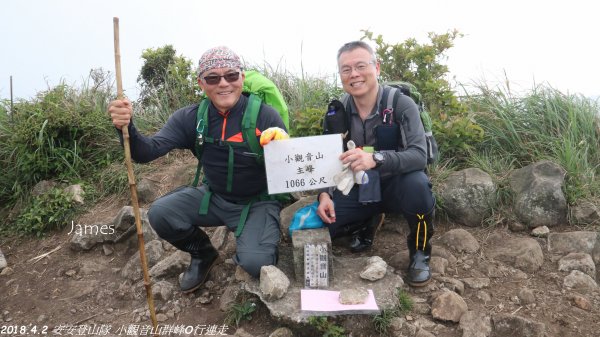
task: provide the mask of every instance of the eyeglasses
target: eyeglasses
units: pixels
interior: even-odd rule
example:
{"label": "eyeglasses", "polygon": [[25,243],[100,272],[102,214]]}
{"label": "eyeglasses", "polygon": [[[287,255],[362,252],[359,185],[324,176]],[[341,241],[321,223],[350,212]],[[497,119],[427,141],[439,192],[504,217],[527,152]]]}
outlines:
{"label": "eyeglasses", "polygon": [[224,75],[210,75],[203,77],[203,81],[204,80],[206,84],[212,85],[216,85],[220,83],[222,77],[223,78],[224,78],[229,84],[238,80],[240,76],[240,72],[234,72],[232,73],[227,73]]}
{"label": "eyeglasses", "polygon": [[345,66],[340,69],[340,74],[343,76],[349,76],[352,72],[353,69],[360,73],[361,73],[365,72],[370,64],[375,64],[374,60],[369,62],[368,63],[362,62],[360,62],[356,64],[352,67],[348,66]]}

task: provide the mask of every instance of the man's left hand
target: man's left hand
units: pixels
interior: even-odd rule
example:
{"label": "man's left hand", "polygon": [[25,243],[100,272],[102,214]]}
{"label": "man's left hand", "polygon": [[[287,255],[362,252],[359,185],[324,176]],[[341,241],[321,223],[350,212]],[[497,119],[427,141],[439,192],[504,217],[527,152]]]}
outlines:
{"label": "man's left hand", "polygon": [[260,145],[263,146],[267,144],[272,140],[290,139],[289,138],[289,136],[286,131],[278,127],[272,127],[265,130],[261,133],[260,140]]}
{"label": "man's left hand", "polygon": [[343,164],[350,163],[350,167],[354,173],[362,170],[365,171],[370,169],[375,168],[376,164],[371,153],[366,152],[359,148],[354,148],[356,149],[349,150],[343,153],[340,157]]}

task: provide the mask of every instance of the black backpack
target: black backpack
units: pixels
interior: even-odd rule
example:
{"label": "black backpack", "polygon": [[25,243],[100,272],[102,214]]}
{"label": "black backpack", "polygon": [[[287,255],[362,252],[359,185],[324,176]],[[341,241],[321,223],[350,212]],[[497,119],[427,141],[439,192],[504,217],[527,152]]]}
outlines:
{"label": "black backpack", "polygon": [[[406,133],[403,127],[404,115],[400,109],[396,109],[400,95],[405,95],[411,98],[417,104],[425,132],[427,151],[427,164],[433,164],[438,158],[438,148],[437,143],[432,133],[432,124],[431,119],[421,100],[421,96],[413,85],[406,82],[392,82],[385,85],[380,105],[383,109],[380,114],[387,112],[393,112],[393,120],[399,127],[397,144],[393,148],[400,149],[406,149],[407,145],[406,137]],[[343,134],[344,139],[344,143],[350,139],[350,115],[345,112],[350,110],[350,95],[346,93],[338,100],[334,100],[329,104],[324,123],[325,134],[339,133]]]}

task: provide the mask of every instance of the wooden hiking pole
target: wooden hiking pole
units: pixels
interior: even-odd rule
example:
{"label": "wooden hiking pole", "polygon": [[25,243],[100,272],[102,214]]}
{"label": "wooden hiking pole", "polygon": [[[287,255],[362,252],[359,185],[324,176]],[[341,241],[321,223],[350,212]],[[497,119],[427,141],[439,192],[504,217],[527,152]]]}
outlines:
{"label": "wooden hiking pole", "polygon": [[[128,179],[133,206],[138,240],[140,256],[143,273],[144,285],[145,286],[151,321],[154,328],[154,335],[158,337],[158,331],[157,322],[152,292],[151,283],[148,270],[141,220],[137,191],[130,150],[129,139],[128,126],[126,125],[121,128],[123,134],[125,158],[128,174]],[[114,47],[117,90],[117,99],[123,99],[123,92],[121,74],[119,35],[119,21],[118,17],[113,17],[114,33]]]}

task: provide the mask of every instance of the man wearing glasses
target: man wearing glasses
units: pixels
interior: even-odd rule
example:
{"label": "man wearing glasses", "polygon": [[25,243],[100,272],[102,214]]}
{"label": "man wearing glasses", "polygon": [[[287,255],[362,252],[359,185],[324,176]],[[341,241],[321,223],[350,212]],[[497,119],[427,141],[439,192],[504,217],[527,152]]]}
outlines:
{"label": "man wearing glasses", "polygon": [[[215,47],[205,52],[199,60],[198,83],[210,102],[208,106],[206,138],[213,142],[202,141],[202,162],[205,183],[199,187],[183,186],[154,201],[148,213],[150,223],[160,237],[181,250],[191,254],[191,262],[180,282],[181,290],[186,293],[196,290],[204,283],[218,256],[207,235],[200,227],[226,226],[236,233],[237,250],[233,260],[252,276],[259,277],[261,266],[276,264],[278,252],[280,203],[266,197],[267,186],[264,165],[258,161],[242,137],[242,118],[249,101],[242,91],[245,74],[239,57],[227,47]],[[131,122],[132,108],[129,100],[117,100],[110,103],[109,110],[113,124],[119,129],[125,125],[129,127],[131,154],[135,161],[143,163],[159,158],[173,149],[188,149],[196,154],[196,147],[201,137],[197,137],[197,120],[199,105],[195,104],[175,111],[160,131],[149,137],[140,134]],[[256,126],[256,138],[268,128],[275,127],[285,130],[285,126],[278,112],[269,106],[261,103]],[[201,205],[209,205],[203,213]]]}
{"label": "man wearing glasses", "polygon": [[[426,167],[426,140],[417,105],[409,96],[400,95],[394,108],[403,112],[404,118],[401,126],[389,119],[397,115],[385,108],[390,88],[377,83],[381,68],[372,48],[362,41],[353,41],[339,48],[337,60],[343,88],[349,96],[345,96],[347,104],[340,104],[340,111],[329,110],[325,119],[325,133],[349,133],[344,142],[351,139],[356,144],[356,148],[344,152],[340,158],[354,172],[367,171],[369,178],[368,184],[356,185],[345,195],[339,190],[322,191],[319,195],[318,215],[328,225],[332,238],[352,234],[350,251],[361,252],[371,248],[377,228],[383,221],[383,213],[402,213],[407,220],[410,230],[407,240],[410,257],[408,273],[408,283],[413,286],[425,286],[431,279],[429,264],[431,249],[430,239],[433,233],[433,216],[435,203],[430,182],[424,171]],[[399,146],[399,132],[403,132],[406,146]],[[345,114],[347,119],[335,118],[336,114]],[[341,128],[338,124],[343,123],[348,124]]]}

